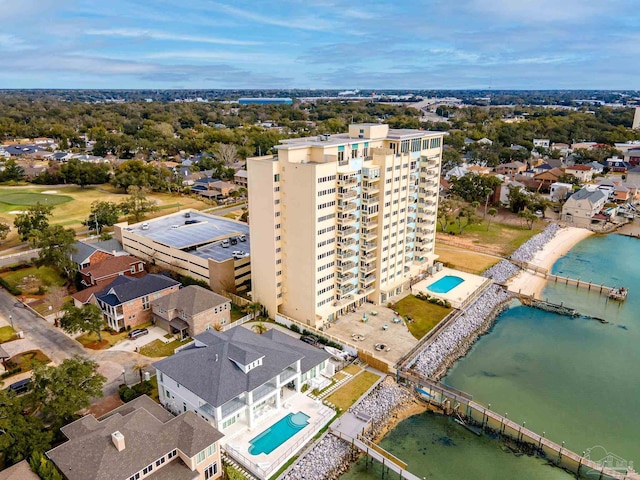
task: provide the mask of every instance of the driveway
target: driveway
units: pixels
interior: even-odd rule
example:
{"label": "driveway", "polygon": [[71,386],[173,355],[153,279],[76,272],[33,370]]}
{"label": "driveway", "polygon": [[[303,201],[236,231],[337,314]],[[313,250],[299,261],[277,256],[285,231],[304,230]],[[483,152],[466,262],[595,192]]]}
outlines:
{"label": "driveway", "polygon": [[132,340],[127,339],[120,342],[110,348],[109,351],[116,351],[135,352],[142,347],[155,340],[160,340],[168,344],[171,340],[164,338],[167,333],[167,331],[157,326],[152,326],[147,328],[149,333]]}
{"label": "driveway", "polygon": [[26,339],[18,339],[12,341],[3,343],[2,347],[7,353],[11,357],[27,351],[36,350],[40,348],[31,341],[32,340]]}

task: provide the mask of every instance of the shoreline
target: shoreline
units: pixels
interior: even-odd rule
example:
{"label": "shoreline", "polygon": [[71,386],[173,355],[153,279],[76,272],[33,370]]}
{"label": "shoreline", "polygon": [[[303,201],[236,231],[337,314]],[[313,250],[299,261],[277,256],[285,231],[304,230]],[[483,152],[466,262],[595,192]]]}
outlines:
{"label": "shoreline", "polygon": [[[596,234],[589,230],[581,228],[568,226],[559,229],[556,235],[540,250],[536,253],[529,263],[533,264],[550,272],[554,264],[580,242]],[[511,292],[532,296],[539,299],[544,288],[547,282],[545,278],[535,273],[522,270],[516,276],[510,279],[507,284],[508,288]]]}

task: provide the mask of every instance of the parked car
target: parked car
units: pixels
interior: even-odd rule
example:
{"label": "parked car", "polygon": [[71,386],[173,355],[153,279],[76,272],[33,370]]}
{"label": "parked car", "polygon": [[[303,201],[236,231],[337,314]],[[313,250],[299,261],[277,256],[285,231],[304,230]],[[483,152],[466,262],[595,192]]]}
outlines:
{"label": "parked car", "polygon": [[242,242],[245,242],[246,240],[246,236],[245,234],[242,234],[238,235],[238,240]]}
{"label": "parked car", "polygon": [[32,381],[31,378],[27,378],[16,382],[10,385],[7,389],[7,391],[15,393],[16,395],[20,395],[26,393],[30,389]]}
{"label": "parked car", "polygon": [[144,328],[140,329],[136,329],[129,332],[128,337],[131,339],[135,339],[141,336],[148,334],[149,332],[147,328]]}
{"label": "parked car", "polygon": [[221,241],[221,246],[224,248],[228,248],[230,245],[230,243],[228,239],[225,239]]}
{"label": "parked car", "polygon": [[300,337],[300,340],[310,345],[314,346],[318,346],[318,341],[315,337],[308,335],[304,335]]}

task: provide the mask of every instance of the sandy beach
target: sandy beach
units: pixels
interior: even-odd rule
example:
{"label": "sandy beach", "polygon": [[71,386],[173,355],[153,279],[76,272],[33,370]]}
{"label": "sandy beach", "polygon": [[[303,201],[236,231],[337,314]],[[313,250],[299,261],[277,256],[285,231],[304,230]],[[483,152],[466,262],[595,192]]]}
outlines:
{"label": "sandy beach", "polygon": [[[590,230],[574,227],[564,227],[546,244],[544,248],[537,252],[530,263],[550,271],[553,265],[556,261],[567,253],[578,243],[584,239],[594,234]],[[540,298],[541,293],[546,283],[546,279],[542,275],[537,275],[531,272],[523,271],[509,281],[508,289],[516,293],[520,292],[527,295],[533,295],[537,298]]]}

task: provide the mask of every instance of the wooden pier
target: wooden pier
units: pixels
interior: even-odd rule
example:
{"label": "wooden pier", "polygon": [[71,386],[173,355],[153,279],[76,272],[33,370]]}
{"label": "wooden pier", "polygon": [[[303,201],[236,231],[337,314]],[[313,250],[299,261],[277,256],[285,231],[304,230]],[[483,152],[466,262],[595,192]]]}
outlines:
{"label": "wooden pier", "polygon": [[558,444],[548,439],[544,435],[540,435],[513,421],[473,401],[468,394],[446,386],[414,372],[399,371],[397,375],[401,379],[418,386],[427,394],[427,400],[429,404],[440,404],[444,412],[457,418],[464,418],[470,424],[478,425],[483,433],[487,428],[497,432],[502,436],[508,437],[522,445],[527,445],[557,465],[575,473],[579,476],[588,472],[598,474],[600,479],[631,480],[640,480],[640,475],[634,472],[630,467],[628,471],[610,468],[565,448],[564,443]]}

